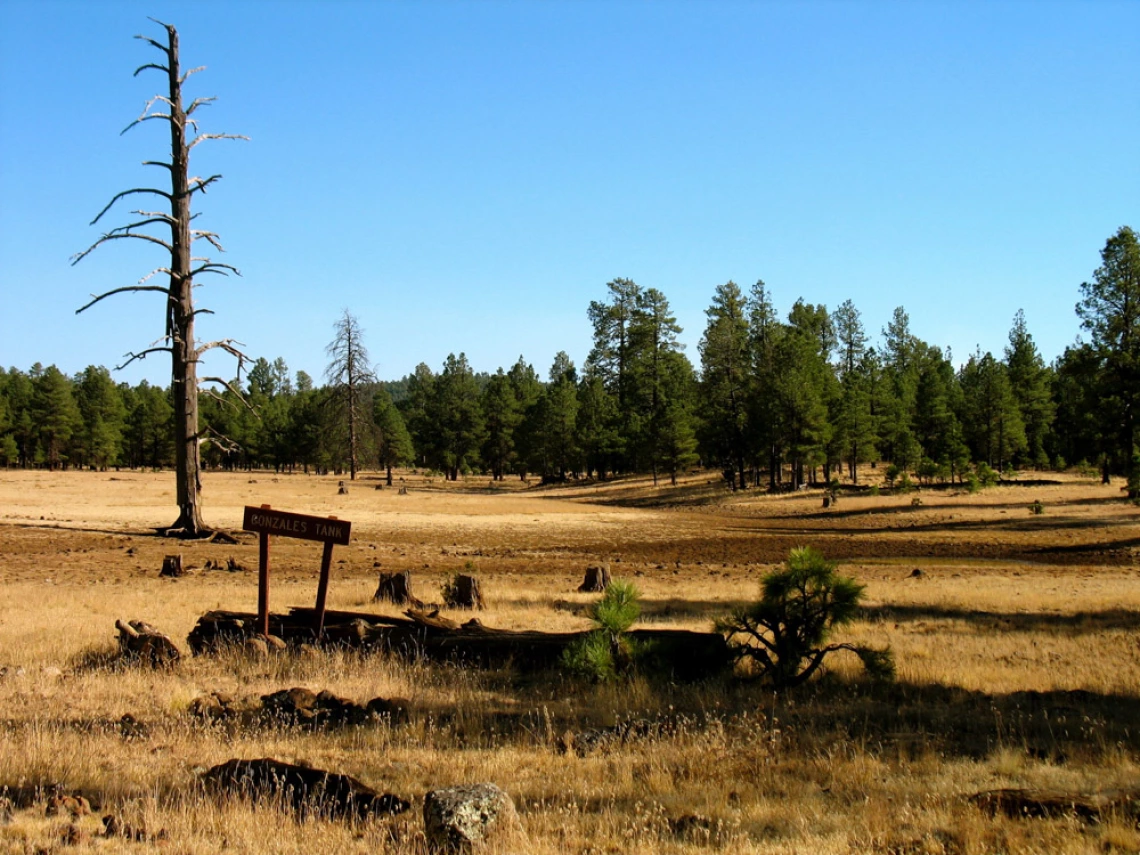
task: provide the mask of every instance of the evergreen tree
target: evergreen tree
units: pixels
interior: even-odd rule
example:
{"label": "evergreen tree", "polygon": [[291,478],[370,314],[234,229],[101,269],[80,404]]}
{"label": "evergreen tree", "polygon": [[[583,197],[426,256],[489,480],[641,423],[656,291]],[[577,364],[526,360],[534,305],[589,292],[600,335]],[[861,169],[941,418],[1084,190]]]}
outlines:
{"label": "evergreen tree", "polygon": [[491,470],[493,480],[503,480],[506,472],[516,458],[516,431],[522,420],[522,414],[508,375],[500,368],[489,379],[482,392],[481,405],[485,421],[486,435],[481,455]]}
{"label": "evergreen tree", "polygon": [[393,403],[386,389],[381,385],[375,389],[373,396],[373,419],[377,433],[378,443],[378,463],[386,471],[386,484],[391,487],[393,483],[392,469],[397,466],[405,465],[415,457],[410,435],[406,427],[403,417]]}
{"label": "evergreen tree", "polygon": [[880,447],[887,460],[904,469],[914,469],[922,452],[913,432],[913,418],[916,403],[919,371],[917,356],[920,342],[910,331],[908,315],[902,307],[897,307],[887,327],[882,332],[884,341],[883,358],[884,385],[880,388],[879,425]]}
{"label": "evergreen tree", "polygon": [[515,432],[516,459],[518,463],[518,473],[521,479],[526,480],[530,470],[531,461],[540,453],[542,420],[539,416],[539,402],[543,393],[543,385],[533,367],[521,356],[508,373],[508,380],[515,399],[519,422]]}
{"label": "evergreen tree", "polygon": [[70,460],[70,441],[79,424],[79,411],[73,394],[71,382],[55,365],[51,365],[35,379],[32,406],[37,439],[36,462],[41,463],[51,470],[64,468]]}
{"label": "evergreen tree", "polygon": [[432,397],[428,401],[427,418],[434,426],[434,461],[450,480],[458,480],[459,474],[477,462],[477,454],[483,438],[484,424],[480,405],[480,394],[477,382],[464,354],[460,353],[458,357],[450,353],[446,359],[443,369],[435,380]]}
{"label": "evergreen tree", "polygon": [[705,313],[708,319],[705,332],[699,345],[701,360],[700,407],[702,416],[701,445],[706,451],[706,461],[720,466],[726,471],[733,470],[740,489],[746,488],[746,462],[749,452],[748,395],[751,373],[747,301],[737,284],[730,281],[715,289],[712,303]]}
{"label": "evergreen tree", "polygon": [[1038,468],[1048,467],[1049,461],[1046,444],[1054,415],[1054,404],[1051,393],[1051,373],[1038,352],[1032,337],[1028,332],[1023,311],[1019,309],[1015,316],[1009,335],[1009,343],[1005,351],[1009,379],[1025,428],[1028,461]]}
{"label": "evergreen tree", "polygon": [[867,337],[858,311],[851,300],[847,300],[834,312],[834,322],[838,346],[840,391],[836,415],[834,419],[835,440],[848,467],[848,476],[854,484],[858,483],[858,463],[874,461],[876,436],[872,405],[872,361],[868,358]]}
{"label": "evergreen tree", "polygon": [[1024,427],[1005,366],[988,352],[983,355],[979,352],[974,354],[960,372],[966,418],[965,432],[975,460],[983,461],[1000,472],[1011,459],[1026,446]]}
{"label": "evergreen tree", "polygon": [[[784,411],[779,402],[780,382],[779,355],[787,329],[777,316],[770,294],[762,280],[758,280],[751,289],[749,301],[749,340],[753,366],[748,421],[752,429],[753,446],[766,465],[769,475],[769,489],[775,489],[782,480],[782,468],[784,448]],[[755,469],[760,470],[759,460]]]}
{"label": "evergreen tree", "polygon": [[[1101,253],[1101,266],[1094,272],[1092,281],[1080,285],[1082,299],[1077,305],[1077,313],[1084,327],[1092,336],[1091,344],[1099,359],[1104,377],[1100,410],[1104,423],[1112,426],[1115,468],[1128,476],[1129,484],[1136,483],[1140,473],[1134,472],[1133,460],[1137,436],[1137,410],[1140,405],[1140,239],[1130,226],[1122,226],[1106,243]],[[1130,498],[1137,498],[1134,491],[1130,489]]]}
{"label": "evergreen tree", "polygon": [[118,462],[126,413],[119,388],[113,381],[108,370],[103,367],[89,366],[78,376],[75,390],[80,419],[76,445],[77,456],[82,464],[102,469]]}
{"label": "evergreen tree", "polygon": [[599,479],[604,479],[608,471],[613,471],[617,461],[621,456],[623,444],[617,428],[619,420],[616,400],[606,388],[601,376],[587,363],[584,375],[579,383],[578,392],[577,444],[583,456],[583,464],[587,476],[596,473]]}

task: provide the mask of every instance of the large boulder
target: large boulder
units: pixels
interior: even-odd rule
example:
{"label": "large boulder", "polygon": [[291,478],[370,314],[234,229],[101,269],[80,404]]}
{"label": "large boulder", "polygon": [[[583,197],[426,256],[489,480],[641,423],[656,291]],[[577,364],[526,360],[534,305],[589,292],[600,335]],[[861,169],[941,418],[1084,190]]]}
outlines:
{"label": "large boulder", "polygon": [[430,791],[425,796],[423,810],[425,833],[429,851],[443,855],[464,855],[479,851],[484,845],[510,842],[524,837],[513,802],[508,794],[493,783],[480,783]]}

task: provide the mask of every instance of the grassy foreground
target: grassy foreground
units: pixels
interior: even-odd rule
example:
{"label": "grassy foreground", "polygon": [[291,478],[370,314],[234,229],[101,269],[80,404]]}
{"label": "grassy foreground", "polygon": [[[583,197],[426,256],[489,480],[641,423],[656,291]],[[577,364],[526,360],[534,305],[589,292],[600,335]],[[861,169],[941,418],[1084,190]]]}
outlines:
{"label": "grassy foreground", "polygon": [[[819,514],[819,498],[726,494],[700,480],[671,491],[630,484],[537,493],[418,484],[406,498],[354,486],[350,506],[331,510],[336,484],[215,476],[206,485],[219,508],[234,508],[266,491],[275,505],[360,520],[335,576],[330,606],[368,610],[379,569],[413,569],[420,597],[430,600],[445,576],[472,564],[492,602],[480,620],[496,627],[581,628],[589,596],[572,591],[588,562],[607,561],[616,575],[636,579],[646,598],[644,621],[707,629],[713,617],[756,593],[758,580],[790,539],[848,551],[841,568],[868,585],[867,607],[843,639],[893,647],[900,675],[896,685],[872,686],[842,657],[820,678],[784,697],[724,676],[694,685],[627,683],[596,687],[556,674],[523,677],[341,652],[252,660],[239,655],[191,659],[169,673],[107,667],[115,617],[146,619],[181,641],[200,613],[218,607],[253,609],[257,597],[254,574],[207,571],[173,582],[156,575],[163,553],[181,551],[191,565],[228,555],[256,567],[256,545],[181,545],[150,537],[144,510],[103,519],[117,486],[83,472],[0,477],[0,705],[0,785],[23,787],[57,782],[96,801],[96,815],[73,817],[17,805],[0,828],[0,852],[361,853],[424,851],[418,800],[434,787],[492,780],[514,797],[529,843],[504,852],[563,853],[1091,853],[1140,851],[1135,817],[1020,819],[989,816],[966,799],[971,793],[1005,787],[1035,787],[1076,793],[1139,785],[1140,585],[1128,546],[1137,536],[1134,512],[1105,489],[1080,483],[971,495],[929,492],[920,507],[890,496],[841,500],[838,515]],[[200,790],[199,772],[224,760],[267,756],[347,773],[414,802],[404,816],[358,824],[294,818],[277,805],[218,800]],[[210,691],[258,695],[295,685],[350,698],[403,697],[411,701],[411,722],[315,733],[286,728],[200,722],[187,712],[193,698]],[[275,551],[273,607],[311,602],[317,557],[285,542]],[[137,476],[124,499],[164,519],[165,476]],[[111,812],[147,837],[103,839],[99,816]],[[1024,509],[1045,490],[1047,509],[1040,519]],[[581,734],[599,730],[627,734],[590,744]],[[566,733],[578,735],[579,750],[566,750]]]}

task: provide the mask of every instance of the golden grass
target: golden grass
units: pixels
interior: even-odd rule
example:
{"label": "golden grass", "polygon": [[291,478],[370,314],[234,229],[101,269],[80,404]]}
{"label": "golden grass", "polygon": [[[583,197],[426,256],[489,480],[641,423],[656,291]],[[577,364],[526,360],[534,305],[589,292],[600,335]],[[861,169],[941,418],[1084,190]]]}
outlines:
{"label": "golden grass", "polygon": [[[842,566],[868,586],[864,618],[842,632],[843,639],[893,647],[900,681],[889,688],[869,685],[851,662],[838,656],[824,676],[785,698],[724,677],[699,685],[584,685],[563,677],[484,673],[345,652],[251,660],[238,655],[189,659],[169,673],[107,667],[116,617],[146,619],[181,641],[202,612],[216,607],[255,610],[256,574],[207,571],[173,582],[156,577],[163,553],[181,551],[189,564],[232,556],[255,568],[254,539],[235,546],[162,542],[145,530],[169,521],[169,474],[1,473],[0,483],[0,729],[0,785],[62,784],[88,792],[104,812],[167,835],[166,841],[102,840],[97,817],[51,818],[35,807],[19,808],[0,830],[0,852],[423,853],[418,799],[435,787],[489,780],[515,799],[532,853],[1079,853],[1140,851],[1140,834],[1127,816],[1088,826],[1072,819],[1020,820],[988,817],[964,801],[970,792],[1001,787],[1042,787],[1076,792],[1140,784],[1136,735],[1140,726],[1140,585],[1126,545],[1136,538],[1135,511],[1106,489],[1082,483],[957,495],[925,492],[921,509],[888,496],[841,499],[839,517],[820,514],[818,496],[730,495],[701,476],[672,491],[643,482],[535,491],[415,480],[411,496],[354,484],[345,503],[335,496],[335,478],[207,475],[210,517],[234,527],[246,502],[341,516],[354,522],[354,543],[337,552],[329,608],[370,609],[377,570],[412,569],[417,595],[434,600],[445,577],[472,562],[491,600],[483,623],[509,628],[582,629],[590,596],[574,592],[586,564],[602,560],[643,590],[646,622],[706,629],[716,615],[755,596],[761,576],[774,560],[765,539],[829,543],[858,555]],[[198,773],[230,758],[265,756],[346,772],[415,802],[408,815],[363,824],[296,819],[276,805],[216,800],[199,789]],[[363,701],[376,696],[409,698],[414,714],[406,726],[375,725],[320,733],[197,721],[186,712],[194,697],[212,690],[255,696],[297,684]],[[312,604],[319,547],[274,540],[273,607]],[[582,755],[562,750],[562,735],[634,721],[649,725]],[[1040,494],[1048,511],[1032,520],[1025,506]],[[142,734],[123,731],[124,713],[146,725]],[[1071,564],[1049,549],[1076,547]]]}

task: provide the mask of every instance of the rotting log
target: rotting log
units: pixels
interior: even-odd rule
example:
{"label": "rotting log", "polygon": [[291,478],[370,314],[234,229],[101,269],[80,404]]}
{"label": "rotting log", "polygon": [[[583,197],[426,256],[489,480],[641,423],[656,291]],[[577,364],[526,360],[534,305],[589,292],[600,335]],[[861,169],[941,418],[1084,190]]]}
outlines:
{"label": "rotting log", "polygon": [[[401,617],[350,611],[326,611],[323,645],[384,650],[411,658],[456,662],[490,668],[512,666],[524,672],[556,668],[566,647],[587,635],[589,631],[567,632],[518,631],[487,627],[474,620],[461,625],[437,612],[409,610]],[[725,638],[717,633],[655,628],[634,630],[627,634],[644,652],[645,666],[657,673],[667,673],[685,681],[705,678],[729,666],[731,659]],[[256,614],[214,610],[203,615],[187,639],[192,650],[197,654],[236,644],[258,631]],[[270,631],[292,645],[315,642],[312,626],[314,610],[310,607],[293,607],[288,614],[270,614]]]}

